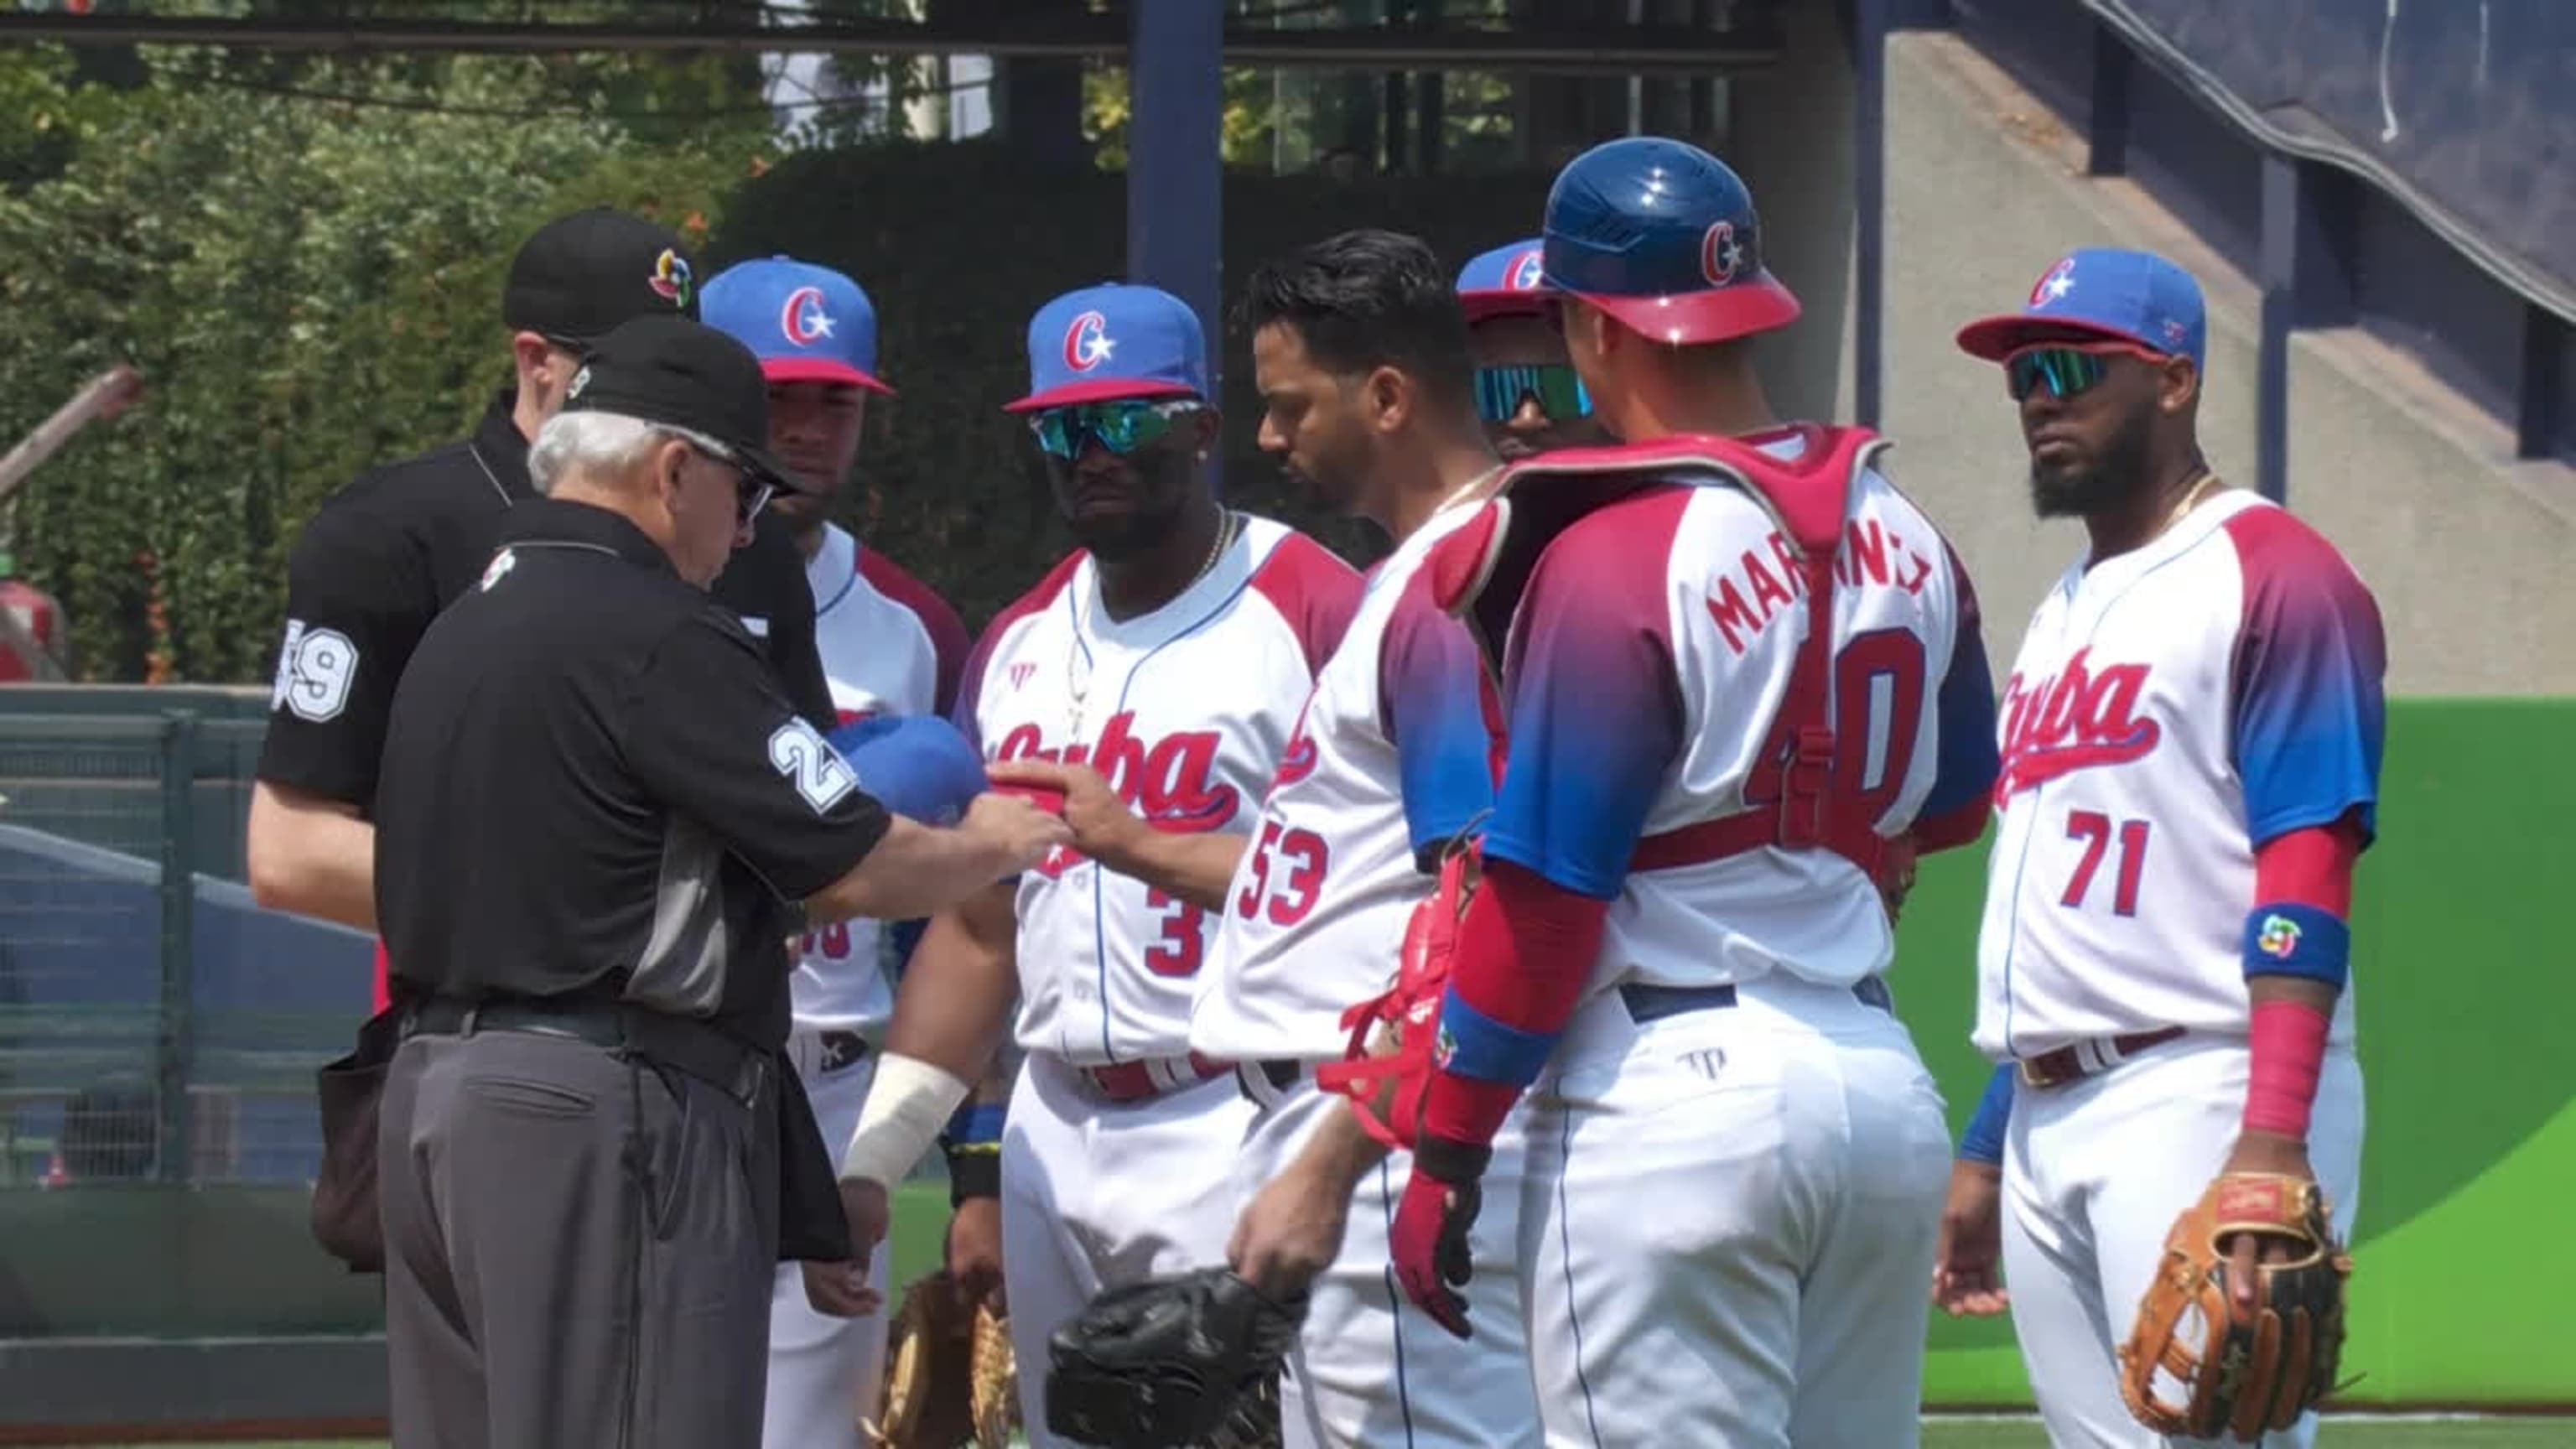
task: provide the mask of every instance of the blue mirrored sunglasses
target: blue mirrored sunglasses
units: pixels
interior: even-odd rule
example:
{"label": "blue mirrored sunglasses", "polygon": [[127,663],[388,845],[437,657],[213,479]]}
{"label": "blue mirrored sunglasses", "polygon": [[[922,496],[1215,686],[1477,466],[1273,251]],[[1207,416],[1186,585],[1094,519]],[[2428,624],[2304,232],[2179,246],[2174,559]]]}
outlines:
{"label": "blue mirrored sunglasses", "polygon": [[1126,456],[1166,436],[1181,418],[1200,409],[1198,402],[1125,399],[1071,405],[1042,411],[1030,419],[1030,427],[1040,447],[1047,453],[1069,461],[1079,457],[1085,437],[1093,438],[1113,454]]}
{"label": "blue mirrored sunglasses", "polygon": [[1566,363],[1484,367],[1477,369],[1475,380],[1477,405],[1480,417],[1489,423],[1508,423],[1520,410],[1525,399],[1535,398],[1541,410],[1552,420],[1564,420],[1588,416],[1592,411],[1589,395],[1574,368]]}
{"label": "blue mirrored sunglasses", "polygon": [[2045,386],[2053,397],[2063,399],[2074,397],[2099,384],[2107,372],[2109,353],[2069,347],[2033,347],[2012,354],[2005,362],[2009,394],[2015,402],[2023,401],[2037,388]]}

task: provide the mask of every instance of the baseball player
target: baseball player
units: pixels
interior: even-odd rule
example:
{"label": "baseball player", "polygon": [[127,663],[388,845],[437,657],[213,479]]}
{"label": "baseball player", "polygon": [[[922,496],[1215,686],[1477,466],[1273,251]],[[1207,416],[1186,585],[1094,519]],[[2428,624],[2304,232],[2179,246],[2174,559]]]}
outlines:
{"label": "baseball player", "polygon": [[1389,1237],[1396,1275],[1410,1299],[1455,1333],[1487,1331],[1455,1290],[1475,1287],[1463,1241],[1498,1191],[1486,1165],[1527,1093],[1518,1241],[1530,1353],[1549,1442],[1883,1449],[1917,1443],[1923,1332],[1909,1285],[1930,1269],[1948,1155],[1941,1100],[1888,996],[1894,940],[1875,880],[1897,835],[1935,851],[1978,836],[1993,775],[1992,700],[1969,586],[1934,525],[1877,473],[1867,432],[1777,421],[1753,369],[1747,338],[1791,324],[1799,304],[1767,271],[1752,196],[1716,157],[1675,140],[1636,137],[1587,150],[1558,174],[1546,206],[1544,274],[1560,295],[1568,352],[1620,448],[1548,454],[1513,466],[1502,499],[1454,533],[1431,562],[1434,577],[1468,581],[1453,603],[1506,643],[1504,685],[1509,751],[1440,1013],[1411,1170]]}
{"label": "baseball player", "polygon": [[[1080,547],[990,624],[970,661],[956,718],[990,761],[1089,761],[1153,829],[1184,836],[1247,830],[1321,664],[1340,640],[1359,592],[1358,574],[1318,543],[1277,523],[1223,508],[1206,487],[1204,461],[1218,434],[1199,320],[1185,303],[1153,287],[1108,284],[1067,293],[1038,310],[1027,332],[1033,390],[1008,409],[1027,418],[1046,465],[1056,504]],[[991,1055],[1017,993],[1016,1044],[1025,1057],[999,1129],[1003,1282],[1031,1442],[1050,1445],[1043,1396],[1047,1336],[1103,1289],[1222,1260],[1233,1219],[1228,1177],[1251,1113],[1228,1064],[1189,1049],[1189,1010],[1216,926],[1211,911],[1067,851],[930,925],[901,989],[886,1056],[843,1175],[880,1187],[900,1180]]]}
{"label": "baseball player", "polygon": [[[801,490],[776,502],[805,561],[814,602],[816,641],[839,726],[890,717],[949,715],[967,647],[963,625],[934,592],[826,517],[858,455],[869,393],[892,393],[877,375],[877,317],[864,289],[840,272],[785,257],[744,262],[708,280],[701,299],[702,319],[746,344],[759,359],[768,383],[771,451],[794,473]],[[793,1023],[786,1052],[805,1084],[825,1140],[837,1150],[855,1128],[890,1012],[899,944],[918,934],[860,918],[803,935],[791,987]],[[854,1405],[875,1404],[885,1355],[886,1318],[874,1310],[849,1319],[815,1310],[797,1266],[782,1264],[774,1287],[763,1443],[774,1449],[860,1449]],[[879,1260],[870,1286],[876,1301],[885,1298],[885,1265]]]}
{"label": "baseball player", "polygon": [[1607,440],[1593,416],[1590,396],[1567,359],[1564,340],[1553,324],[1551,294],[1544,288],[1542,239],[1531,238],[1479,254],[1461,269],[1456,284],[1468,321],[1476,371],[1476,406],[1489,438],[1502,458],[1515,459],[1552,448],[1596,444]]}
{"label": "baseball player", "polygon": [[[1475,1240],[1477,1337],[1460,1341],[1403,1314],[1388,1272],[1387,1233],[1409,1166],[1365,1133],[1345,1100],[1318,1087],[1315,1068],[1345,1055],[1344,1008],[1388,986],[1415,907],[1431,894],[1444,857],[1493,801],[1489,679],[1473,638],[1434,604],[1424,559],[1469,516],[1500,467],[1476,416],[1464,321],[1449,273],[1416,238],[1362,230],[1319,242],[1261,268],[1243,301],[1265,413],[1259,439],[1294,481],[1337,509],[1375,521],[1396,545],[1372,571],[1349,634],[1323,670],[1249,837],[1187,839],[1141,831],[1121,811],[1082,809],[1097,788],[1072,774],[1067,815],[1080,848],[1224,917],[1189,1030],[1201,1054],[1236,1061],[1243,1088],[1260,1106],[1235,1168],[1241,1209],[1227,1256],[1239,1272],[1276,1296],[1308,1295],[1305,1323],[1280,1388],[1288,1445],[1518,1446],[1540,1444],[1539,1412],[1522,1349],[1510,1203],[1483,1225]],[[1516,1158],[1502,1155],[1494,1180],[1514,1181]]]}
{"label": "baseball player", "polygon": [[[1998,819],[1982,927],[1976,1046],[1999,1064],[1955,1166],[1934,1293],[1953,1313],[1998,1311],[1997,1238],[2016,1328],[2048,1433],[2061,1446],[2162,1445],[2123,1408],[2114,1361],[2176,1217],[2218,1173],[2273,1173],[2322,1184],[2336,1233],[2349,1241],[2363,1133],[2363,1093],[2347,977],[2352,864],[2371,840],[2384,728],[2385,641],[2375,599],[2331,543],[2287,511],[2219,481],[2195,438],[2206,339],[2202,292],[2186,271],[2146,252],[2073,251],[2042,273],[2021,312],[1974,321],[1957,338],[1968,354],[2002,364],[2029,451],[2031,497],[2040,516],[2080,518],[2090,543],[2037,608],[2003,691]],[[2238,1235],[2236,1296],[2252,1291],[2253,1238]],[[2314,1415],[2265,1444],[2311,1443]]]}

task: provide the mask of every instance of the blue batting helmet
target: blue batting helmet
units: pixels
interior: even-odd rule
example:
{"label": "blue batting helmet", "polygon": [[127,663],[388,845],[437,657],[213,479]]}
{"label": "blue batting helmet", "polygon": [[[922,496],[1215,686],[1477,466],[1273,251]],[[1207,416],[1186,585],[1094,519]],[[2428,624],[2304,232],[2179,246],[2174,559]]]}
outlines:
{"label": "blue batting helmet", "polygon": [[1802,310],[1794,296],[1764,268],[1758,219],[1751,194],[1739,176],[1715,156],[1678,140],[1641,136],[1602,143],[1570,161],[1554,181],[1545,208],[1543,271],[1549,287],[1588,302],[1648,338],[1675,344],[1714,342],[1776,329],[1796,320]]}

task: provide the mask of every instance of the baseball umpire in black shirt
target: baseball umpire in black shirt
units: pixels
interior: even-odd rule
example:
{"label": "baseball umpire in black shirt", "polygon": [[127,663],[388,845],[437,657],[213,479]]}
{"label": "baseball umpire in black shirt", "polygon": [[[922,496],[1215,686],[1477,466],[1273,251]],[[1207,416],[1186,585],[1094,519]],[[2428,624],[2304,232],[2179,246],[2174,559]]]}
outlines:
{"label": "baseball umpire in black shirt", "polygon": [[[482,574],[506,509],[535,495],[528,474],[528,443],[560,405],[585,345],[632,316],[697,314],[695,266],[677,234],[636,217],[599,207],[558,218],[536,231],[515,254],[504,290],[500,318],[509,331],[515,379],[495,395],[469,439],[370,472],[330,496],[307,524],[290,554],[286,620],[250,818],[247,855],[251,885],[262,904],[371,929],[374,794],[388,708],[401,674],[429,622]],[[765,515],[751,544],[730,563],[712,592],[758,637],[800,711],[827,730],[834,718],[814,638],[812,596],[785,520]]]}
{"label": "baseball umpire in black shirt", "polygon": [[377,795],[375,883],[402,1040],[385,1079],[378,1146],[394,1443],[398,1449],[728,1449],[759,1444],[771,1292],[784,1214],[806,1243],[847,1237],[829,1161],[779,1054],[788,1029],[787,936],[840,918],[927,916],[1029,865],[1069,836],[1062,821],[1016,798],[976,793],[953,830],[890,815],[775,683],[748,631],[704,594],[771,491],[793,483],[767,455],[766,386],[754,355],[728,335],[675,316],[626,322],[592,348],[530,454],[539,498],[510,509],[482,576],[429,627],[394,693]]}

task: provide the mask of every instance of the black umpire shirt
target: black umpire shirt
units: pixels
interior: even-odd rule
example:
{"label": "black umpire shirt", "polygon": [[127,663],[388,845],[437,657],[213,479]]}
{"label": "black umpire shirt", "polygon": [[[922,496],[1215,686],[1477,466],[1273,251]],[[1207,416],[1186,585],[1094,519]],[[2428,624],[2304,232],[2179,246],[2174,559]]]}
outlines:
{"label": "black umpire shirt", "polygon": [[786,940],[799,919],[790,907],[850,871],[887,831],[889,816],[785,697],[739,620],[677,576],[660,548],[623,516],[589,505],[538,499],[511,509],[487,572],[428,629],[395,691],[378,792],[376,889],[381,926],[398,990],[455,997],[613,995],[674,1015],[707,1019],[753,1045],[778,1050],[788,1033]]}
{"label": "black umpire shirt", "polygon": [[[258,778],[356,806],[362,818],[372,819],[387,718],[397,684],[431,620],[475,583],[492,555],[497,527],[511,506],[535,497],[526,466],[529,444],[512,419],[513,391],[505,387],[492,402],[470,439],[365,474],[326,500],[290,553],[287,616]],[[751,544],[736,553],[711,595],[743,617],[804,717],[828,730],[836,719],[816,647],[811,589],[785,521],[764,510]]]}

